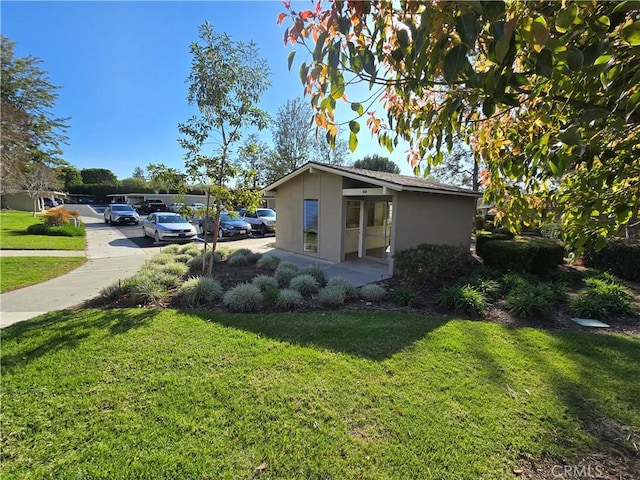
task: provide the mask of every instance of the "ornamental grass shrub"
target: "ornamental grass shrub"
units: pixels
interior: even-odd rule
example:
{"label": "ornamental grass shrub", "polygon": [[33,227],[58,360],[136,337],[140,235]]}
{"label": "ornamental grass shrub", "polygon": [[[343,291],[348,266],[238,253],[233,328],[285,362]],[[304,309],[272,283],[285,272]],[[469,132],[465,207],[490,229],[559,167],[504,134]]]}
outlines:
{"label": "ornamental grass shrub", "polygon": [[267,275],[258,275],[252,280],[252,284],[258,287],[260,291],[264,292],[268,289],[278,289],[278,283],[277,279],[271,276]]}
{"label": "ornamental grass shrub", "polygon": [[382,286],[375,284],[369,284],[362,286],[359,290],[359,294],[360,298],[370,302],[376,303],[382,301],[386,296],[386,290]]}
{"label": "ornamental grass shrub", "polygon": [[329,279],[326,285],[328,287],[337,287],[343,289],[345,294],[345,299],[350,300],[357,299],[359,295],[358,289],[350,282],[346,279],[342,277],[337,276]]}
{"label": "ornamental grass shrub", "polygon": [[208,306],[214,306],[220,301],[223,295],[223,288],[217,280],[209,277],[192,277],[183,283],[176,294],[176,298],[179,303],[189,307]]}
{"label": "ornamental grass shrub", "polygon": [[271,270],[275,270],[281,262],[280,258],[274,255],[264,255],[257,261],[257,266],[261,268],[265,268]]}
{"label": "ornamental grass shrub", "polygon": [[344,304],[347,297],[345,288],[341,285],[327,285],[326,287],[322,288],[319,292],[318,298],[321,304],[326,307],[336,307]]}
{"label": "ornamental grass shrub", "polygon": [[319,286],[317,281],[312,275],[308,274],[300,274],[290,280],[289,288],[297,291],[301,293],[304,297],[308,297],[318,292],[319,290]]}
{"label": "ornamental grass shrub", "polygon": [[276,301],[276,305],[280,308],[285,309],[293,309],[300,305],[303,300],[303,296],[299,291],[291,289],[284,289],[279,292],[278,297]]}
{"label": "ornamental grass shrub", "polygon": [[585,280],[587,287],[581,290],[571,304],[571,310],[573,314],[579,317],[597,319],[610,319],[617,315],[624,315],[636,313],[633,307],[631,290],[607,277],[593,277]]}
{"label": "ornamental grass shrub", "polygon": [[324,270],[320,265],[316,264],[312,264],[300,270],[300,273],[310,275],[315,278],[319,287],[324,287],[327,283],[325,274]]}
{"label": "ornamental grass shrub", "polygon": [[254,312],[259,310],[263,304],[263,300],[262,293],[258,287],[248,283],[244,283],[236,286],[225,293],[223,297],[223,303],[231,312]]}

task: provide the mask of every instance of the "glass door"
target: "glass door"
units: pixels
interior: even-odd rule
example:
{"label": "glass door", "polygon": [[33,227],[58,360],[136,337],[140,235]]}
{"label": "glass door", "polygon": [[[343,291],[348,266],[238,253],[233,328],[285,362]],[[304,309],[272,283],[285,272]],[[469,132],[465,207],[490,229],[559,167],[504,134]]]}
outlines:
{"label": "glass door", "polygon": [[305,199],[303,202],[303,252],[310,255],[317,256],[318,248],[318,199]]}
{"label": "glass door", "polygon": [[367,202],[367,211],[365,233],[365,256],[388,262],[390,255],[390,247],[392,216],[392,202],[382,201]]}

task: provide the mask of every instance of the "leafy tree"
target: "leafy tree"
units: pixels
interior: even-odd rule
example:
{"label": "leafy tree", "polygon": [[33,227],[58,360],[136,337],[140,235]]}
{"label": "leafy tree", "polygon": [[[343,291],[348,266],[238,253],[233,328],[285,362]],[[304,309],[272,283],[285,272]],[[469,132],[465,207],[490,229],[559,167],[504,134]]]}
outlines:
{"label": "leafy tree", "polygon": [[145,179],[137,177],[131,177],[119,180],[119,186],[123,189],[127,190],[131,193],[136,192],[143,192],[149,188],[149,184]]}
{"label": "leafy tree", "polygon": [[67,192],[71,188],[75,186],[82,185],[83,181],[81,173],[78,169],[74,167],[69,165],[65,165],[57,168],[58,174],[62,180],[64,185],[63,187]]}
{"label": "leafy tree", "polygon": [[162,164],[149,164],[146,168],[149,178],[148,184],[158,192],[163,191],[168,194],[172,190],[179,192],[186,190],[186,184],[187,176],[183,173],[174,168],[168,167]]}
{"label": "leafy tree", "polygon": [[479,191],[479,164],[471,149],[465,144],[461,142],[454,142],[452,149],[444,152],[442,163],[431,167],[428,171],[428,177],[440,182],[469,188],[475,191]]}
{"label": "leafy tree", "polygon": [[385,157],[375,154],[366,156],[362,159],[354,162],[353,167],[363,169],[397,174],[401,173],[400,169],[397,164]]}
{"label": "leafy tree", "polygon": [[314,140],[311,157],[313,160],[318,162],[333,165],[345,165],[350,163],[350,153],[348,143],[344,138],[337,136],[333,142],[333,146],[330,142],[324,135],[319,135],[314,138]]}
{"label": "leafy tree", "polygon": [[82,178],[82,183],[89,185],[89,184],[112,185],[116,185],[118,181],[116,176],[111,170],[102,168],[87,168],[80,171]]}
{"label": "leafy tree", "polygon": [[1,153],[0,166],[0,193],[25,188],[21,183],[22,173],[34,163],[50,166],[64,164],[61,158],[61,145],[67,142],[65,134],[67,128],[66,119],[56,117],[51,111],[54,107],[58,96],[57,91],[60,87],[53,85],[49,80],[46,72],[40,68],[41,60],[34,56],[16,57],[14,53],[15,43],[0,34],[1,46],[0,96],[2,112],[0,119],[0,149]]}
{"label": "leafy tree", "polygon": [[301,98],[287,100],[286,104],[280,107],[277,111],[275,125],[273,132],[273,142],[275,146],[275,153],[268,165],[268,178],[269,182],[275,181],[310,160],[313,143],[313,130],[310,126],[310,122],[313,116],[313,112],[307,103]]}
{"label": "leafy tree", "polygon": [[[208,223],[209,195],[214,205],[214,232],[218,231],[221,212],[225,206],[239,203],[250,209],[256,207],[260,198],[259,192],[239,186],[232,191],[229,183],[240,175],[241,171],[233,162],[231,149],[240,141],[243,128],[254,127],[261,130],[267,127],[270,117],[257,106],[268,85],[269,68],[266,61],[260,57],[255,44],[233,41],[226,33],[218,34],[207,21],[199,28],[200,43],[192,43],[190,49],[192,56],[191,72],[188,79],[190,84],[187,98],[189,105],[196,105],[199,113],[178,126],[182,137],[178,140],[185,151],[185,162],[190,178],[208,185],[207,213],[205,218]],[[218,135],[211,153],[205,155],[203,151],[213,133]],[[214,234],[212,248],[215,252],[218,237]],[[209,267],[209,273],[213,268],[213,255]]]}
{"label": "leafy tree", "polygon": [[[332,132],[338,128],[333,116],[337,101],[345,98],[348,83],[365,82],[372,92],[364,102],[349,101],[356,117],[349,121],[351,146],[355,147],[361,120],[390,152],[401,139],[411,143],[408,160],[418,174],[423,164],[438,165],[457,134],[469,143],[487,167],[482,176],[486,201],[498,204],[500,221],[516,230],[522,225],[538,224],[559,214],[569,243],[579,249],[593,239],[599,248],[629,220],[640,193],[640,164],[638,157],[640,130],[640,22],[637,2],[461,2],[391,2],[374,0],[366,2],[334,2],[324,11],[319,3],[315,9],[295,13],[289,3],[277,21],[291,20],[284,42],[301,45],[311,57],[300,65],[300,76],[315,112],[315,124]],[[380,100],[386,109],[386,119],[372,110]],[[295,51],[289,55],[289,65],[293,63]]]}
{"label": "leafy tree", "polygon": [[269,163],[269,159],[273,157],[273,152],[266,143],[260,141],[257,134],[252,133],[238,150],[238,159],[243,175],[242,183],[248,187],[255,188],[267,185],[267,170]]}
{"label": "leafy tree", "polygon": [[141,167],[137,166],[136,168],[135,166],[132,176],[132,178],[136,178],[139,179],[147,181],[146,180],[144,169]]}

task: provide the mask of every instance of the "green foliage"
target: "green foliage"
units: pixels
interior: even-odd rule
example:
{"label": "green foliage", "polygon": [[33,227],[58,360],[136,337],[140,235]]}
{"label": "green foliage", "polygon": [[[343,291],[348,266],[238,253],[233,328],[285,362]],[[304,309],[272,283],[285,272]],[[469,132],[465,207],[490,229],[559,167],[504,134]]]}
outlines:
{"label": "green foliage", "polygon": [[207,249],[206,254],[202,253],[194,257],[189,261],[188,265],[192,272],[198,273],[202,272],[203,268],[211,262],[212,256],[214,262],[218,263],[222,261],[221,253],[217,252],[213,252]]}
{"label": "green foliage", "polygon": [[310,296],[318,292],[319,288],[318,282],[312,275],[308,274],[300,274],[290,280],[289,288],[298,291],[305,297]]}
{"label": "green foliage", "polygon": [[177,253],[180,254],[187,254],[193,257],[197,256],[201,254],[201,250],[197,245],[193,243],[188,243],[190,244],[179,245],[173,244],[178,247],[178,249]]}
{"label": "green foliage", "polygon": [[242,248],[235,250],[231,251],[227,256],[227,262],[231,265],[253,265],[258,262],[262,255],[258,253],[255,253],[250,250],[246,248]]}
{"label": "green foliage", "polygon": [[267,288],[262,292],[264,304],[268,306],[277,304],[280,294],[280,290],[277,288]]}
{"label": "green foliage", "polygon": [[82,178],[83,184],[88,185],[92,184],[99,185],[116,185],[118,182],[117,176],[113,172],[108,169],[102,168],[85,168],[80,171]]}
{"label": "green foliage", "polygon": [[300,272],[302,274],[306,274],[310,275],[315,278],[319,287],[323,287],[327,284],[324,270],[321,266],[316,264],[313,264],[308,266],[301,269]]}
{"label": "green foliage", "polygon": [[461,246],[422,244],[413,248],[398,252],[394,256],[395,268],[401,277],[412,287],[421,287],[428,284],[441,284],[459,277],[470,270],[475,263],[468,249]]}
{"label": "green foliage", "polygon": [[346,279],[342,277],[337,276],[329,279],[326,286],[335,287],[343,289],[347,300],[357,299],[359,295],[358,289],[350,282]]}
{"label": "green foliage", "polygon": [[442,289],[440,301],[444,306],[453,310],[458,313],[479,316],[483,315],[488,308],[489,304],[484,294],[476,290],[472,287],[468,285],[462,286],[452,286]]}
{"label": "green foliage", "polygon": [[174,258],[176,263],[181,263],[186,264],[190,262],[190,261],[195,257],[190,254],[176,254]]}
{"label": "green foliage", "polygon": [[608,271],[621,278],[636,282],[640,282],[640,243],[631,243],[621,240],[613,240],[607,243],[605,247],[598,251],[593,248],[588,249],[585,253],[585,263],[589,266],[602,270]]}
{"label": "green foliage", "polygon": [[462,283],[467,285],[484,295],[488,300],[493,301],[499,298],[503,291],[503,285],[497,280],[486,278],[480,275],[476,275],[469,278]]}
{"label": "green foliage", "polygon": [[587,287],[579,292],[577,296],[571,304],[571,309],[573,314],[579,317],[599,319],[609,319],[617,315],[634,314],[631,292],[625,287],[612,280],[608,277],[593,277],[585,280]]}
{"label": "green foliage", "polygon": [[303,297],[299,291],[291,289],[284,289],[279,292],[279,295],[276,301],[276,305],[280,308],[285,309],[292,309],[296,307],[302,303]]}
{"label": "green foliage", "polygon": [[177,254],[181,246],[177,244],[171,244],[161,248],[161,253],[168,254]]}
{"label": "green foliage", "polygon": [[222,287],[218,281],[209,277],[193,277],[184,282],[180,287],[176,295],[176,300],[181,304],[191,307],[204,306],[202,305],[211,306],[216,305],[222,297],[223,291]]}
{"label": "green foliage", "polygon": [[563,263],[564,249],[562,245],[556,242],[539,238],[519,237],[514,240],[506,240],[495,242],[489,242],[484,245],[483,258],[486,266],[504,271],[539,273],[547,273]]}
{"label": "green foliage", "polygon": [[414,306],[417,303],[419,296],[418,292],[407,286],[402,285],[397,287],[392,290],[392,296],[393,300],[396,305],[408,307]]}
{"label": "green foliage", "polygon": [[482,257],[484,253],[484,247],[488,241],[493,241],[509,240],[513,239],[513,235],[503,234],[505,233],[486,232],[476,234],[476,253]]}
{"label": "green foliage", "polygon": [[27,228],[26,232],[31,235],[45,235],[52,236],[75,237],[82,237],[86,236],[86,231],[83,223],[78,226],[72,225],[49,226],[42,224],[33,224]]}
{"label": "green foliage", "polygon": [[319,292],[318,298],[321,304],[326,307],[336,307],[344,304],[345,300],[347,299],[347,295],[344,287],[340,285],[327,285],[326,287],[322,288]]}
{"label": "green foliage", "polygon": [[515,288],[508,294],[506,305],[508,311],[515,316],[520,318],[539,319],[548,319],[554,311],[554,306],[557,299],[561,294],[556,291],[557,287],[555,285],[543,283],[529,283]]}
{"label": "green foliage", "polygon": [[231,312],[254,312],[259,310],[263,304],[263,300],[262,293],[258,287],[251,284],[246,283],[244,284],[239,284],[225,293],[223,297],[223,303]]}
{"label": "green foliage", "polygon": [[258,267],[273,270],[277,268],[280,263],[280,258],[274,255],[264,255],[258,260],[257,265]]}
{"label": "green foliage", "polygon": [[278,283],[277,279],[271,276],[265,275],[258,275],[252,280],[252,284],[256,286],[263,292],[269,289],[278,289]]}
{"label": "green foliage", "polygon": [[274,275],[277,280],[280,287],[283,288],[288,288],[291,280],[297,275],[299,270],[297,266],[289,262],[281,262],[276,269]]}
{"label": "green foliage", "polygon": [[401,173],[400,169],[396,163],[385,157],[375,154],[365,156],[363,159],[354,161],[353,168],[369,170],[399,174]]}
{"label": "green foliage", "polygon": [[382,301],[386,296],[386,290],[382,286],[375,284],[370,284],[362,286],[359,290],[359,296],[367,301],[376,303]]}
{"label": "green foliage", "polygon": [[[637,2],[335,2],[317,12],[296,12],[290,4],[278,20],[289,19],[284,41],[309,53],[298,69],[318,125],[334,136],[338,128],[338,101],[346,101],[353,112],[351,119],[340,119],[341,124],[349,123],[352,143],[356,144],[363,117],[368,128],[390,152],[402,141],[409,143],[407,159],[416,174],[429,173],[460,140],[473,145],[474,153],[486,166],[484,177],[484,202],[496,204],[500,221],[507,227],[536,227],[559,216],[569,246],[580,249],[593,238],[601,244],[628,222],[639,201],[637,143],[640,133],[640,97],[636,67],[640,60],[638,44],[640,25]],[[376,95],[386,96],[385,112],[377,113],[368,99]],[[370,86],[366,94],[350,90],[361,83]],[[336,28],[327,29],[327,17]]]}
{"label": "green foliage", "polygon": [[175,254],[172,252],[166,253],[162,252],[153,256],[149,261],[149,263],[152,263],[160,265],[164,265],[172,263],[175,263]]}
{"label": "green foliage", "polygon": [[167,294],[166,288],[163,284],[159,282],[156,276],[140,274],[125,280],[122,284],[123,289],[129,296],[132,302],[135,304],[145,305],[154,303],[164,298],[166,298]]}

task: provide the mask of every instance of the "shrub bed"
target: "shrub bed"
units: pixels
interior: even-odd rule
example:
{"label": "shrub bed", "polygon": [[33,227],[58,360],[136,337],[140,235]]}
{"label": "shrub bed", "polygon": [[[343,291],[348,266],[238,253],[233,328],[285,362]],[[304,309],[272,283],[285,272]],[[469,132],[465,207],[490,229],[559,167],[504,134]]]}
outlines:
{"label": "shrub bed", "polygon": [[398,252],[394,255],[395,267],[400,276],[411,286],[420,287],[430,284],[441,284],[460,277],[469,271],[476,264],[467,247],[446,245],[421,244],[413,248]]}
{"label": "shrub bed", "polygon": [[601,250],[597,252],[592,248],[587,250],[584,257],[586,265],[601,270],[608,271],[621,278],[636,282],[640,282],[640,243],[629,243],[623,240],[615,240],[610,242]]}
{"label": "shrub bed", "polygon": [[489,242],[484,245],[483,252],[483,258],[486,266],[502,271],[526,272],[539,274],[548,272],[562,264],[564,256],[564,248],[561,243],[545,239],[533,237],[519,237],[513,240],[505,240],[497,242]]}

